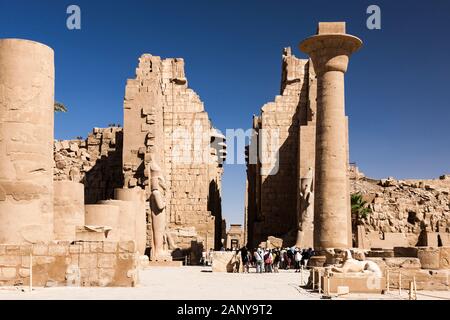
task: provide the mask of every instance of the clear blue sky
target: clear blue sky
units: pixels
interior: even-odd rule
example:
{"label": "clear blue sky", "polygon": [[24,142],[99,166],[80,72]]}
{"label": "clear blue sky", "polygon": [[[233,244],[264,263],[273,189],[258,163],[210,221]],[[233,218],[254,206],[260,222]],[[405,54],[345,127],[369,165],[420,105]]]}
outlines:
{"label": "clear blue sky", "polygon": [[[282,47],[292,46],[294,54],[304,57],[297,48],[299,41],[314,33],[318,21],[347,21],[347,32],[359,36],[364,42],[364,47],[352,57],[346,79],[346,108],[350,121],[350,140],[351,158],[367,175],[378,178],[389,176],[418,178],[435,177],[450,170],[450,76],[449,42],[450,1],[439,0],[419,1],[278,1],[251,0],[113,1],[44,1],[0,0],[0,38],[25,38],[45,43],[55,49],[56,77],[56,98],[70,108],[69,113],[56,115],[55,136],[60,139],[86,135],[94,126],[106,126],[110,123],[121,123],[125,80],[133,77],[138,57],[143,53],[171,57],[184,57],[189,85],[200,95],[215,126],[223,131],[227,128],[248,128],[251,124],[251,116],[265,103],[272,100],[279,90]],[[229,224],[243,222],[245,179],[245,166],[226,165],[223,185],[223,212]],[[80,5],[82,13],[82,30],[70,32],[66,27],[66,7],[71,4]],[[380,5],[382,16],[382,30],[367,30],[366,25],[366,7],[371,4]]]}

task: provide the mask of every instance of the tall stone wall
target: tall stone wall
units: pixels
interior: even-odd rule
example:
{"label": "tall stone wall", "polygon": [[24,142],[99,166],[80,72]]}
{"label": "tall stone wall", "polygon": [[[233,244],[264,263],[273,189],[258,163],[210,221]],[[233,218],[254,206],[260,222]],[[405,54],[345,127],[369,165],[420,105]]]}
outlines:
{"label": "tall stone wall", "polygon": [[[299,179],[309,168],[314,166],[315,100],[313,91],[315,75],[308,60],[296,58],[291,52],[290,48],[286,48],[283,53],[281,91],[274,101],[266,104],[262,107],[260,116],[254,117],[253,122],[254,135],[248,148],[247,187],[247,227],[248,239],[253,241],[248,245],[253,246],[266,240],[268,236],[288,237],[291,242],[296,240],[293,232],[297,225]],[[253,155],[258,152],[257,160]]]}

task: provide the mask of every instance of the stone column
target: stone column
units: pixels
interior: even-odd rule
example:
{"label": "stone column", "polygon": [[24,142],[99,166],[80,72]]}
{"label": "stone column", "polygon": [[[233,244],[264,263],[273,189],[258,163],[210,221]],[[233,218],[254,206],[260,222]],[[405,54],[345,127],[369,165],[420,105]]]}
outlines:
{"label": "stone column", "polygon": [[347,68],[350,55],[361,47],[362,42],[359,38],[346,34],[344,21],[334,23],[319,23],[317,35],[311,37],[303,41],[300,45],[300,49],[311,57],[317,76],[318,85],[317,90],[317,110],[315,178],[314,235],[314,244],[316,251],[328,248],[348,248],[352,246],[349,235],[351,231],[348,221],[348,198],[347,172],[348,168],[347,157],[348,140],[346,131],[344,77]]}
{"label": "stone column", "polygon": [[54,113],[54,54],[52,49],[43,44],[27,40],[13,39],[2,39],[0,43],[0,243],[8,243],[17,244],[26,243],[45,242],[53,239],[53,147],[54,137],[53,133]]}

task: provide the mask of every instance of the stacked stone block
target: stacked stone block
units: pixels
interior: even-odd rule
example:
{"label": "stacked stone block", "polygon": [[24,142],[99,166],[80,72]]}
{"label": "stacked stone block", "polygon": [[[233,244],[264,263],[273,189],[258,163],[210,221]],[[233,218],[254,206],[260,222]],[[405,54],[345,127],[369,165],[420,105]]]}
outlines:
{"label": "stacked stone block", "polygon": [[402,244],[406,246],[426,245],[431,246],[450,246],[449,236],[450,232],[450,180],[444,176],[440,179],[418,180],[399,180],[392,178],[375,180],[360,175],[351,180],[351,193],[361,193],[371,211],[366,218],[358,220],[358,225],[362,227],[364,239],[358,239],[356,245],[369,248],[373,246],[387,248],[400,245],[398,238],[393,235],[404,235],[405,240]]}
{"label": "stacked stone block", "polygon": [[68,180],[83,183],[85,188],[85,201],[89,204],[94,204],[101,200],[114,199],[114,189],[123,187],[122,158],[122,149],[123,129],[119,127],[110,127],[108,128],[94,128],[85,140],[79,139],[54,141],[54,180]]}
{"label": "stacked stone block", "polygon": [[56,241],[44,244],[23,245],[12,245],[0,244],[0,286],[28,285],[30,281],[30,276],[32,272],[33,286],[122,286],[130,287],[137,284],[138,278],[136,267],[138,262],[136,252],[136,247],[134,241],[120,242],[103,241],[99,242],[74,242]]}
{"label": "stacked stone block", "polygon": [[[202,102],[196,93],[188,87],[184,72],[184,59],[165,59],[147,54],[140,57],[135,79],[128,80],[124,104],[124,137],[123,160],[125,187],[139,186],[146,190],[147,200],[150,196],[148,168],[152,158],[162,169],[166,184],[165,196],[167,224],[177,246],[182,249],[190,248],[193,242],[202,242],[204,246],[214,248],[216,243],[215,216],[221,221],[220,213],[215,205],[213,213],[208,206],[210,195],[210,185],[215,184],[217,191],[214,196],[220,200],[220,177],[223,171],[218,168],[218,160],[211,165],[210,134],[212,127]],[[149,246],[151,243],[151,219],[148,219],[148,232]]]}

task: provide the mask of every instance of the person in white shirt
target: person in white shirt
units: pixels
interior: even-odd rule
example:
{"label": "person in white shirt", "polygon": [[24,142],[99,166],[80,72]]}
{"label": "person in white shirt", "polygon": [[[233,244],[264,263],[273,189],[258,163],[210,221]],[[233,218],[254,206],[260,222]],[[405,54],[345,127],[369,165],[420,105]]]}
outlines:
{"label": "person in white shirt", "polygon": [[302,258],[302,256],[299,249],[296,249],[295,252],[294,256],[295,264],[295,270],[296,268],[295,272],[300,272],[300,265]]}

